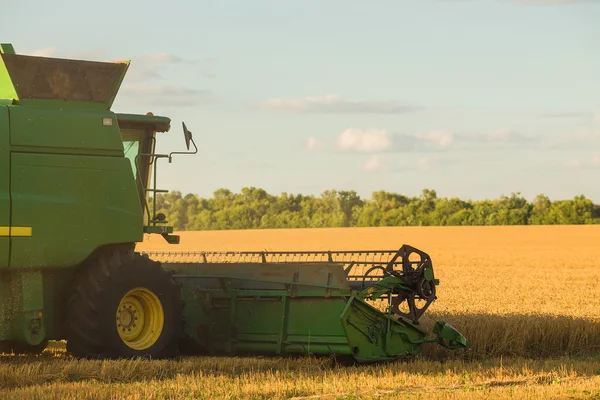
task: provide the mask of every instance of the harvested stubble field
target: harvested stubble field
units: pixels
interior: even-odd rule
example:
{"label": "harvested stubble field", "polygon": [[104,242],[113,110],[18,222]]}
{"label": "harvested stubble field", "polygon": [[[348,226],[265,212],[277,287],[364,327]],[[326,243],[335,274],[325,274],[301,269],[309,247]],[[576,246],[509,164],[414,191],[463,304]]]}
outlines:
{"label": "harvested stubble field", "polygon": [[154,236],[139,246],[139,250],[178,251],[218,250],[342,250],[395,249],[406,243],[428,252],[432,258],[436,275],[440,280],[437,300],[422,320],[427,328],[438,318],[445,319],[466,335],[473,345],[468,351],[452,353],[430,344],[419,360],[371,366],[338,366],[324,359],[190,357],[171,361],[77,361],[66,357],[62,343],[53,345],[39,359],[4,355],[0,368],[1,398],[82,398],[86,397],[147,399],[156,398],[412,398],[600,398],[600,230],[600,226],[528,226],[524,227],[422,227],[184,232],[180,246],[168,246]]}

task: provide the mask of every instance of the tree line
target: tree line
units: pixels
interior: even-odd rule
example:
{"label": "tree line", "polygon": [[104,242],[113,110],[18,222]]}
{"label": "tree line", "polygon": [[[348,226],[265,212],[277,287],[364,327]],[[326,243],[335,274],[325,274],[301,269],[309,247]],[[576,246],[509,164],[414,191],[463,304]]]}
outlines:
{"label": "tree line", "polygon": [[194,194],[183,195],[178,190],[156,196],[157,212],[165,213],[168,223],[176,230],[217,230],[240,229],[283,228],[364,227],[391,226],[451,226],[578,224],[594,224],[600,222],[600,207],[582,195],[566,200],[552,200],[540,193],[531,203],[518,193],[494,199],[473,201],[456,198],[438,197],[435,190],[424,189],[420,195],[411,197],[396,193],[381,191],[374,192],[370,199],[363,199],[354,191],[326,190],[319,196],[283,193],[277,196],[255,187],[246,187],[238,194],[226,189],[217,189],[211,198],[202,198]]}

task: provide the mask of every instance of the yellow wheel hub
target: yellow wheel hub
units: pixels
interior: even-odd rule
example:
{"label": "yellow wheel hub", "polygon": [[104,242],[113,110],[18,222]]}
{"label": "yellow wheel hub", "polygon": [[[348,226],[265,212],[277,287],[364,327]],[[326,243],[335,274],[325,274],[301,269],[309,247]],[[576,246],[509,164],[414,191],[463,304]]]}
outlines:
{"label": "yellow wheel hub", "polygon": [[162,332],[164,324],[164,314],[162,304],[156,295],[151,291],[145,288],[136,288],[129,291],[121,300],[116,313],[116,324],[119,335],[125,344],[131,348],[137,350],[143,350],[152,346],[158,339]]}

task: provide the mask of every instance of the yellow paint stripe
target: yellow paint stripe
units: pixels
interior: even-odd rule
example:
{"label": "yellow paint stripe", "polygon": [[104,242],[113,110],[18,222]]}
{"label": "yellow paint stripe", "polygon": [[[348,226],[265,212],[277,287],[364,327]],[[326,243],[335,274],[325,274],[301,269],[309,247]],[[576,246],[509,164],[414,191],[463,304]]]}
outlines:
{"label": "yellow paint stripe", "polygon": [[32,235],[32,227],[16,227],[0,226],[0,237],[4,237],[8,236],[15,237],[31,237]]}
{"label": "yellow paint stripe", "polygon": [[32,228],[30,227],[11,227],[11,231],[10,234],[11,236],[28,237],[32,236]]}

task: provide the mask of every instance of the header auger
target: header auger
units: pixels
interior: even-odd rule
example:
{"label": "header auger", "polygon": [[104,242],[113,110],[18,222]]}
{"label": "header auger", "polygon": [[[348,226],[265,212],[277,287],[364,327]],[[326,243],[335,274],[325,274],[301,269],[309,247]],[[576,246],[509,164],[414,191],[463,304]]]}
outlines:
{"label": "header auger", "polygon": [[171,119],[162,116],[114,113],[110,109],[128,69],[129,62],[98,62],[18,55],[11,45],[0,44],[0,168],[0,267],[0,341],[6,348],[35,353],[43,350],[48,340],[66,340],[68,351],[76,357],[113,358],[141,356],[155,358],[172,357],[182,353],[207,354],[333,354],[350,356],[359,361],[385,360],[415,356],[430,341],[454,350],[466,347],[466,339],[449,324],[438,320],[431,337],[419,325],[419,319],[436,298],[437,283],[429,255],[404,244],[398,251],[312,252],[185,252],[141,253],[134,251],[144,233],[159,234],[176,249],[179,240],[163,214],[156,213],[156,194],[167,191],[156,186],[157,161],[179,154],[195,154],[198,150],[184,122],[182,126],[187,152],[155,153],[157,133],[170,131]]}

